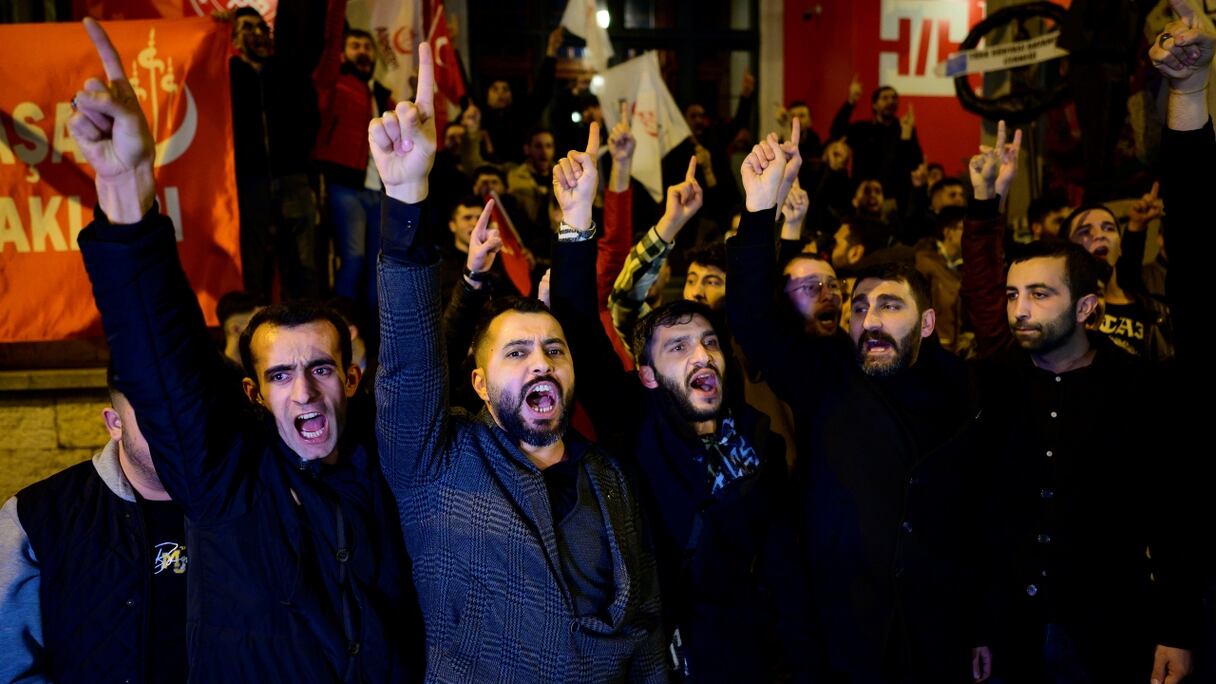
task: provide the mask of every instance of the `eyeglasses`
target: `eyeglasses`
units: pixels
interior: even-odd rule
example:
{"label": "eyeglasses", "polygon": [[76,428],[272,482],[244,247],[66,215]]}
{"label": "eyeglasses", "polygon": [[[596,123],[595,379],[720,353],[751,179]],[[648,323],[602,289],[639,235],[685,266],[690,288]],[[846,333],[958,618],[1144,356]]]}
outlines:
{"label": "eyeglasses", "polygon": [[826,286],[829,293],[833,295],[837,295],[841,294],[842,290],[840,282],[834,278],[829,278],[826,283],[816,278],[806,278],[802,279],[791,280],[786,286],[784,291],[788,294],[792,294],[798,292],[810,298],[818,298]]}

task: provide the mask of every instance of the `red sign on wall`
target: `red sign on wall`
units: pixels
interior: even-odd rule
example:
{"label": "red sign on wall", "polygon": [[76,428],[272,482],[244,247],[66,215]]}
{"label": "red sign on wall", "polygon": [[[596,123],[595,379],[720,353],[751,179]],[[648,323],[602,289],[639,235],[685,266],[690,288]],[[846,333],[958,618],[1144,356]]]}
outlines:
{"label": "red sign on wall", "polygon": [[785,0],[785,100],[805,100],[811,107],[814,127],[825,138],[832,118],[847,98],[850,81],[855,73],[863,85],[864,95],[853,111],[853,119],[870,118],[869,94],[879,86],[892,85],[900,94],[902,115],[911,105],[915,110],[918,136],[928,162],[940,162],[951,175],[964,172],[966,159],[976,153],[980,137],[980,119],[964,110],[955,98],[953,80],[934,75],[934,67],[956,49],[968,31],[984,17],[984,0],[838,0],[821,2],[821,13],[805,13],[805,0]]}

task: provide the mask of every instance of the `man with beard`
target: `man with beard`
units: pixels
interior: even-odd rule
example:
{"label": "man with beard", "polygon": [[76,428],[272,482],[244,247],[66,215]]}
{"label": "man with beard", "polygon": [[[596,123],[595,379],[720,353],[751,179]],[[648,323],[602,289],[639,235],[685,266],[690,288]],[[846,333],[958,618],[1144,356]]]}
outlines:
{"label": "man with beard", "polygon": [[[782,672],[807,670],[808,639],[787,487],[784,439],[771,429],[768,417],[743,401],[742,385],[728,355],[729,340],[714,327],[715,315],[708,303],[689,296],[652,310],[633,326],[632,346],[638,371],[626,373],[599,318],[596,297],[596,243],[561,239],[555,246],[551,294],[554,312],[568,333],[572,352],[588,366],[578,374],[595,392],[581,399],[602,442],[607,442],[638,471],[657,541],[666,633],[673,676],[681,681],[775,681]],[[661,224],[686,221],[701,204],[701,191],[690,166],[684,182],[668,189],[668,207]],[[594,196],[569,196],[559,192],[565,217],[589,215]],[[574,155],[558,163],[554,173],[560,188],[572,177],[585,181]]]}
{"label": "man with beard", "polygon": [[310,77],[317,60],[307,46],[321,43],[320,31],[313,31],[309,16],[299,10],[303,3],[286,3],[277,16],[277,29],[272,40],[270,27],[256,9],[240,6],[231,15],[234,48],[237,54],[230,59],[234,152],[241,228],[240,237],[244,289],[270,301],[276,261],[281,271],[283,299],[318,296],[321,287],[316,262],[316,200],[308,178],[310,168],[309,151],[319,128],[316,94]]}
{"label": "man with beard", "polygon": [[826,337],[843,334],[840,327],[842,296],[841,284],[830,263],[817,255],[806,253],[795,254],[786,264],[782,272],[785,278],[784,291],[794,310],[805,323],[805,332],[811,336]]}
{"label": "man with beard", "polygon": [[[1006,278],[1002,278],[1005,222],[998,205],[1016,166],[1016,141],[1011,155],[1001,153],[1005,127],[1000,125],[995,150],[975,156],[970,166],[976,195],[965,230],[964,304],[988,353],[977,368],[982,407],[978,438],[994,464],[984,506],[991,590],[1000,626],[992,647],[1001,676],[1011,684],[1035,682],[1178,682],[1189,672],[1199,618],[1198,562],[1192,557],[1185,466],[1186,449],[1171,448],[1170,442],[1183,426],[1168,392],[1147,364],[1121,350],[1106,336],[1085,327],[1099,309],[1099,263],[1079,245],[1061,241],[1038,241],[1014,256]],[[1117,397],[1140,397],[1134,419],[1111,425],[1110,404]]]}
{"label": "man with beard", "polygon": [[896,90],[887,85],[873,91],[871,98],[873,118],[868,121],[850,121],[856,104],[862,97],[862,86],[856,75],[850,85],[848,98],[832,121],[829,139],[846,138],[854,153],[853,177],[861,179],[878,179],[886,192],[886,196],[903,200],[908,197],[911,183],[911,172],[921,164],[923,157],[915,129],[915,119],[911,106],[902,118],[898,116],[899,96]]}
{"label": "man with beard", "polygon": [[840,321],[842,298],[842,286],[831,263],[818,254],[809,251],[802,235],[809,204],[809,195],[800,186],[796,180],[782,207],[783,220],[778,251],[778,263],[782,265],[784,279],[783,290],[792,307],[792,311],[804,322],[805,332],[810,335],[825,336],[840,334]]}
{"label": "man with beard", "polygon": [[[252,317],[240,340],[246,397],[230,381],[181,265],[172,222],[157,210],[153,178],[154,142],[120,58],[100,26],[88,18],[83,22],[105,69],[108,85],[91,78],[75,96],[76,110],[68,124],[75,142],[96,173],[98,209],[78,241],[116,369],[116,387],[128,399],[149,445],[157,476],[189,521],[190,579],[186,591],[189,675],[194,681],[398,681],[411,678],[411,665],[420,669],[414,602],[403,545],[392,520],[395,505],[380,474],[368,420],[363,431],[348,408],[360,382],[360,368],[353,363],[349,326],[336,312],[310,303],[292,302],[264,308]],[[267,412],[265,419],[250,419],[245,408],[251,400]],[[136,598],[128,598],[124,607],[136,608]]]}
{"label": "man with beard", "polygon": [[[398,502],[401,526],[413,560],[414,578],[427,627],[427,680],[612,681],[662,681],[665,673],[655,558],[645,538],[639,504],[623,471],[604,451],[568,428],[577,370],[570,346],[559,322],[536,299],[504,298],[494,302],[473,334],[471,383],[485,407],[477,416],[448,408],[447,361],[439,320],[437,244],[425,234],[429,174],[436,146],[433,101],[434,76],[430,45],[419,45],[418,96],[373,121],[368,133],[384,188],[385,229],[379,266],[382,340],[377,388],[377,425],[385,475]],[[566,215],[560,231],[565,239],[589,239],[595,231],[589,210],[597,179],[594,160],[599,141],[598,125],[592,125],[587,152],[576,155],[582,176],[553,190],[567,200],[585,197],[587,212]],[[487,234],[491,205],[487,204],[474,233]]]}
{"label": "man with beard", "polygon": [[[366,303],[375,303],[375,274],[368,262],[368,250],[375,250],[379,243],[379,197],[381,186],[372,161],[366,135],[367,126],[374,116],[394,106],[389,89],[373,79],[376,57],[375,43],[369,32],[348,28],[342,35],[341,43],[331,40],[314,76],[320,114],[320,125],[313,154],[325,182],[329,215],[333,225],[335,253],[339,261],[334,284],[335,294]],[[341,32],[345,2],[330,0],[328,31],[333,35]]]}
{"label": "man with beard", "polygon": [[798,427],[802,541],[815,621],[826,626],[818,647],[827,654],[826,675],[854,682],[970,682],[988,678],[991,664],[978,603],[972,558],[975,483],[969,441],[968,376],[962,362],[940,348],[933,336],[935,319],[924,279],[906,264],[882,264],[859,273],[852,296],[849,338],[807,336],[799,326],[785,327],[771,296],[777,277],[771,229],[790,152],[772,136],[754,148],[742,167],[747,209],[737,235],[728,242],[727,312],[737,340],[777,393],[792,406]]}

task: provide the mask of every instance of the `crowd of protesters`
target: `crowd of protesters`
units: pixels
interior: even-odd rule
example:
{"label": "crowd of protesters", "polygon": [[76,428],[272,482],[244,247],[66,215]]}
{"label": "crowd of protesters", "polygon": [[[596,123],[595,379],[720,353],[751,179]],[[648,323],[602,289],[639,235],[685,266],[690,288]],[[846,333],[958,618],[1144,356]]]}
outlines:
{"label": "crowd of protesters", "polygon": [[[287,45],[252,8],[234,12],[231,68],[245,287],[218,305],[225,344],[218,350],[178,259],[173,224],[155,202],[152,138],[117,54],[99,23],[84,21],[107,80],[90,79],[75,97],[70,132],[96,173],[98,212],[78,240],[111,351],[109,445],[94,458],[20,491],[0,511],[0,681],[334,681],[1090,683],[1207,681],[1212,676],[1211,519],[1204,511],[1208,459],[1201,430],[1210,365],[1199,353],[1204,216],[1210,214],[1216,141],[1206,99],[1216,34],[1183,0],[1171,2],[1176,16],[1148,51],[1168,90],[1156,178],[1122,215],[1105,204],[1036,199],[1019,235],[1005,207],[1023,158],[1022,132],[1002,123],[957,179],[923,157],[914,114],[887,85],[867,96],[855,77],[825,139],[815,134],[807,104],[794,101],[777,113],[781,133],[753,139],[754,78],[747,76],[734,117],[717,122],[696,102],[684,109],[692,136],[664,158],[665,198],[652,218],[634,204],[634,135],[624,120],[609,131],[585,83],[555,84],[562,30],[553,31],[531,93],[494,78],[438,131],[432,49],[422,43],[414,99],[397,103],[373,77],[376,54],[370,35],[341,27],[344,2],[288,30],[331,38]],[[1144,264],[1149,234],[1161,236],[1157,260]],[[331,237],[336,270],[319,258]]]}

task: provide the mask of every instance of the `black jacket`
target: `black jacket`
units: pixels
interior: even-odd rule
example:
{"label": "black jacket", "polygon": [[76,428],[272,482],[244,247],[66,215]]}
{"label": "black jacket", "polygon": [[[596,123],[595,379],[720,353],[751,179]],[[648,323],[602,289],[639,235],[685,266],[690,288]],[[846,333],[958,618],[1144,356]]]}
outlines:
{"label": "black jacket", "polygon": [[659,557],[659,573],[668,638],[678,627],[683,647],[685,681],[770,682],[781,668],[801,675],[808,658],[808,630],[790,505],[783,439],[769,429],[768,418],[741,401],[731,402],[736,429],[761,456],[761,468],[712,493],[704,467],[693,458],[705,448],[662,391],[645,390],[633,373],[624,372],[595,308],[596,246],[594,242],[557,242],[551,279],[553,309],[569,340],[580,387],[593,389],[579,394],[601,442],[612,445],[638,475]]}
{"label": "black jacket", "polygon": [[153,212],[133,226],[110,225],[100,213],[78,238],[117,371],[116,384],[134,407],[163,485],[184,510],[191,527],[192,568],[188,576],[188,642],[192,681],[402,681],[421,663],[411,657],[422,641],[414,627],[417,614],[394,504],[380,474],[375,450],[349,420],[336,466],[301,461],[280,439],[273,425],[247,421],[241,405],[246,399],[224,382],[220,358],[211,345],[197,301],[181,268],[170,220]]}
{"label": "black jacket", "polygon": [[853,683],[904,677],[920,682],[971,682],[970,648],[985,643],[971,545],[975,538],[973,488],[979,461],[972,449],[968,374],[964,364],[928,338],[914,366],[886,379],[869,378],[859,368],[847,337],[813,338],[780,326],[773,294],[776,275],[772,230],[774,211],[745,213],[738,235],[729,242],[727,308],[731,326],[749,359],[758,365],[779,397],[791,404],[799,432],[798,486],[802,497],[801,527],[815,615],[824,627],[823,642],[833,675],[847,675]]}
{"label": "black jacket", "polygon": [[[21,490],[15,497],[17,516],[36,566],[42,642],[33,652],[32,672],[56,682],[145,681],[184,681],[187,670],[184,657],[175,671],[150,671],[151,630],[176,625],[180,631],[185,605],[151,605],[152,544],[148,540],[135,492],[123,477],[118,463],[117,443],[112,442],[100,454]],[[8,652],[4,657],[20,659],[20,653]],[[15,602],[7,606],[17,612],[22,607]],[[4,586],[4,595],[16,588]],[[184,632],[180,642],[184,651]]]}
{"label": "black jacket", "polygon": [[[1000,599],[994,657],[1014,682],[1041,677],[1042,625],[1053,623],[1065,625],[1085,665],[1103,682],[1142,681],[1151,672],[1154,645],[1194,648],[1200,610],[1190,522],[1180,511],[1189,504],[1173,481],[1187,472],[1180,466],[1185,454],[1160,436],[1177,434],[1169,409],[1170,397],[1147,363],[1122,351],[1100,333],[1089,334],[1096,354],[1087,367],[1058,374],[1035,367],[1028,354],[1018,349],[980,363],[982,442],[993,461],[992,484],[985,488],[985,539],[991,546],[993,590]],[[1113,406],[1134,402],[1136,413],[1111,421]],[[1162,499],[1156,494],[1168,491],[1175,495]]]}

